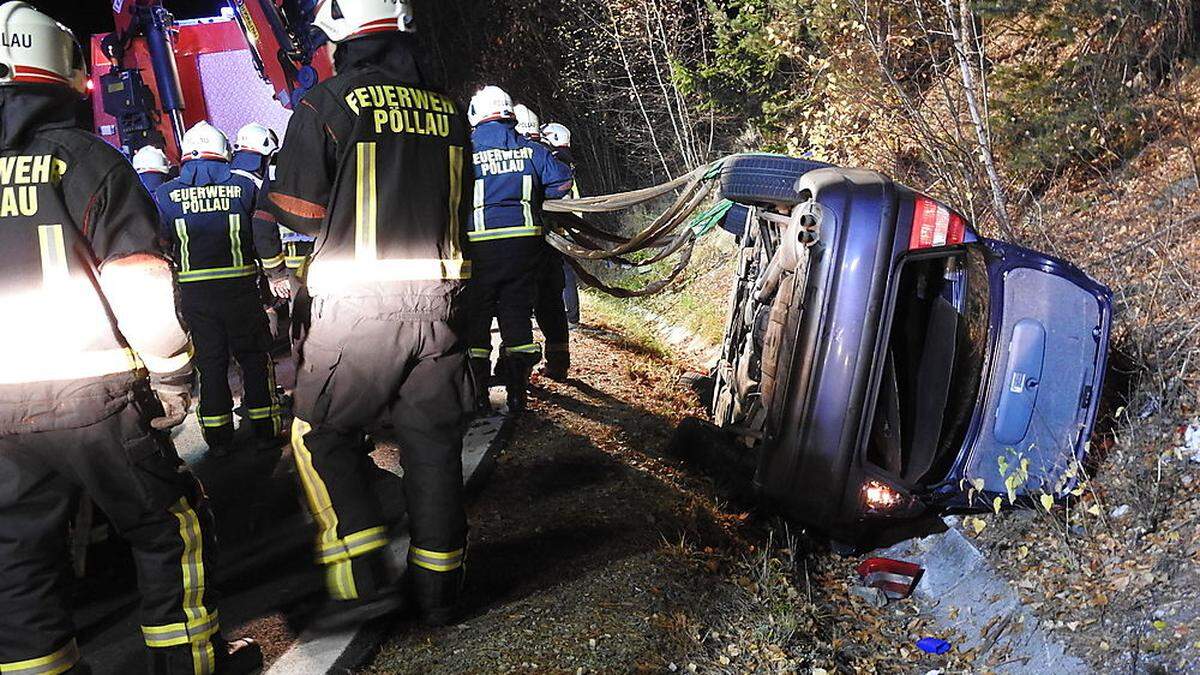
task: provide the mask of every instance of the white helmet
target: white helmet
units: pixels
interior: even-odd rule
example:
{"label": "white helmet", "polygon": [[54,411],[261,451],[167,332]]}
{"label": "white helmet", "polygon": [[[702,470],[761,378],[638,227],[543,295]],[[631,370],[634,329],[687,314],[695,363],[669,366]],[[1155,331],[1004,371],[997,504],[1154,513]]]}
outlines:
{"label": "white helmet", "polygon": [[166,174],[170,172],[171,166],[169,159],[163,151],[157,147],[150,145],[146,145],[139,149],[132,157],[132,163],[133,167],[139,174],[144,173],[161,173]]}
{"label": "white helmet", "polygon": [[571,148],[571,132],[566,126],[559,123],[550,123],[545,125],[541,129],[541,133],[542,139],[555,149]]}
{"label": "white helmet", "polygon": [[234,151],[251,151],[269,157],[279,150],[280,146],[279,138],[275,131],[259,123],[248,123],[238,131],[234,147]]}
{"label": "white helmet", "polygon": [[489,85],[482,88],[471,99],[468,111],[468,119],[472,127],[476,126],[483,122],[497,120],[511,120],[515,119],[514,109],[511,97],[502,89],[496,86]]}
{"label": "white helmet", "polygon": [[376,33],[401,31],[410,32],[415,30],[413,23],[414,19],[410,2],[406,0],[321,0],[314,14],[313,25],[325,33],[330,41],[336,43]]}
{"label": "white helmet", "polygon": [[538,116],[529,108],[523,104],[517,104],[514,108],[514,113],[517,121],[516,130],[525,137],[535,141],[540,138],[540,128]]}
{"label": "white helmet", "polygon": [[217,128],[202,120],[195,125],[184,134],[181,147],[182,161],[187,161],[197,159],[208,159],[229,161],[231,155],[226,136]]}
{"label": "white helmet", "polygon": [[66,85],[81,95],[86,92],[87,73],[82,51],[72,31],[25,2],[11,1],[0,5],[0,85],[19,84],[55,84]]}

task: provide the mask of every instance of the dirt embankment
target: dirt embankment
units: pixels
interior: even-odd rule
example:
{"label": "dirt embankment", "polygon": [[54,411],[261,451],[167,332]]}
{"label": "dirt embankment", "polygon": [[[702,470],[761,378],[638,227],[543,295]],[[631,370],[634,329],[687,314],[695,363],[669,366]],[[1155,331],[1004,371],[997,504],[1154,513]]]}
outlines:
{"label": "dirt embankment", "polygon": [[720,495],[711,482],[665,452],[678,419],[700,413],[695,395],[678,378],[690,365],[666,358],[603,329],[585,328],[573,337],[574,380],[564,384],[538,379],[530,414],[523,419],[492,477],[472,507],[467,619],[460,626],[431,630],[405,624],[382,650],[369,672],[654,672],[694,670],[700,672],[791,671],[811,668],[867,672],[922,671],[961,664],[960,656],[924,656],[911,644],[925,633],[926,621],[904,603],[882,611],[866,607],[849,597],[850,563],[813,549],[800,534],[761,519]]}

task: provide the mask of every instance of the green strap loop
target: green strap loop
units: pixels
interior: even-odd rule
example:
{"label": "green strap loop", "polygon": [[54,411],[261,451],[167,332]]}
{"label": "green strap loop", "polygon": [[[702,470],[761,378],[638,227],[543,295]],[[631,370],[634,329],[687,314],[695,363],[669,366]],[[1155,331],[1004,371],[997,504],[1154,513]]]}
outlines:
{"label": "green strap loop", "polygon": [[689,226],[696,238],[706,234],[719,224],[726,214],[735,203],[727,199],[722,199],[707,210],[697,215],[690,221]]}

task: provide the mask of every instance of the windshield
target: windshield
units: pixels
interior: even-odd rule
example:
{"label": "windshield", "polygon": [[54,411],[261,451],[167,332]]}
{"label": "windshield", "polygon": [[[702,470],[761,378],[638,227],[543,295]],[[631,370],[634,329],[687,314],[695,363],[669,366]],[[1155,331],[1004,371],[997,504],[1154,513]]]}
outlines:
{"label": "windshield", "polygon": [[882,370],[866,456],[872,464],[913,483],[950,464],[961,447],[974,411],[986,356],[990,302],[988,277],[985,258],[975,245],[909,258],[898,271],[890,331],[882,359]]}

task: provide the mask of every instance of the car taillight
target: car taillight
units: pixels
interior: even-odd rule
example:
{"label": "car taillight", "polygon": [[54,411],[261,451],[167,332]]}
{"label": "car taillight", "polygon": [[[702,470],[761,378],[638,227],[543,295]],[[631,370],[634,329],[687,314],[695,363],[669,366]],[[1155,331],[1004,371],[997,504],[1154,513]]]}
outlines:
{"label": "car taillight", "polygon": [[895,488],[882,480],[871,478],[862,483],[860,495],[863,513],[869,515],[903,517],[919,513],[924,507],[920,500]]}
{"label": "car taillight", "polygon": [[963,218],[948,207],[924,195],[917,195],[914,200],[914,210],[909,245],[910,250],[959,244],[964,240],[965,222]]}

